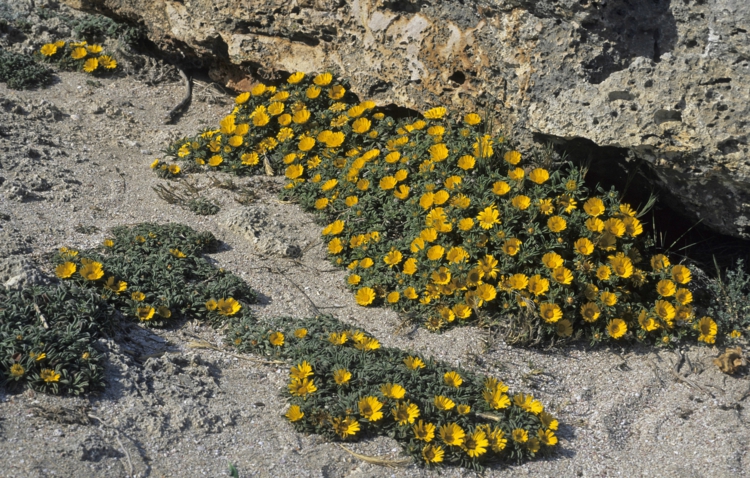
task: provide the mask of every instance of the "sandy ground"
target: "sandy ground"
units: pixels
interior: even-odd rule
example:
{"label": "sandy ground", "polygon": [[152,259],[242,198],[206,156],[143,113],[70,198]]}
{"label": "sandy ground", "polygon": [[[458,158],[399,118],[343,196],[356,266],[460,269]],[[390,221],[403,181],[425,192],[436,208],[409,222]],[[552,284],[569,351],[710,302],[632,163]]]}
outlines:
{"label": "sandy ground", "polygon": [[[148,221],[185,223],[198,230],[211,230],[226,246],[212,257],[216,263],[243,276],[262,296],[255,310],[259,316],[307,316],[321,310],[373,333],[385,345],[409,349],[503,379],[515,390],[532,392],[561,420],[559,453],[552,458],[509,468],[490,469],[485,476],[582,476],[729,477],[750,475],[749,378],[724,376],[710,362],[719,350],[692,345],[681,349],[686,358],[678,372],[688,379],[678,380],[673,369],[679,358],[675,352],[650,348],[590,349],[582,346],[539,351],[507,346],[478,328],[464,327],[437,336],[422,329],[400,327],[402,322],[393,310],[359,308],[345,287],[344,272],[332,270],[319,239],[319,226],[295,205],[280,203],[274,196],[283,183],[282,178],[234,178],[235,185],[253,191],[258,198],[244,206],[235,201],[241,193],[216,186],[228,176],[200,175],[189,180],[223,209],[219,215],[202,217],[164,201],[151,188],[166,184],[187,195],[186,183],[159,180],[148,167],[170,139],[186,136],[215,123],[231,108],[231,98],[198,81],[190,109],[173,125],[163,125],[163,115],[182,98],[183,88],[179,82],[149,86],[130,77],[99,80],[102,86],[92,86],[84,73],[61,73],[57,84],[40,91],[17,92],[0,85],[0,214],[0,258],[19,257],[45,269],[44,255],[62,246],[85,248],[100,243],[109,227]],[[29,392],[10,394],[0,387],[0,477],[163,477],[228,476],[228,464],[233,462],[242,477],[316,476],[326,477],[437,476],[418,467],[386,468],[363,462],[320,437],[297,435],[282,416],[287,405],[279,395],[288,370],[241,359],[219,351],[190,349],[187,344],[198,337],[220,346],[222,333],[189,321],[171,330],[149,330],[129,323],[98,345],[107,352],[107,390],[99,396],[55,397]],[[306,251],[300,260],[283,259],[256,247],[247,236],[227,230],[226,219],[245,208],[266,217],[268,237],[296,245]],[[365,455],[396,458],[401,450],[395,441],[382,438],[347,446]],[[468,470],[444,469],[442,477],[469,476]]]}

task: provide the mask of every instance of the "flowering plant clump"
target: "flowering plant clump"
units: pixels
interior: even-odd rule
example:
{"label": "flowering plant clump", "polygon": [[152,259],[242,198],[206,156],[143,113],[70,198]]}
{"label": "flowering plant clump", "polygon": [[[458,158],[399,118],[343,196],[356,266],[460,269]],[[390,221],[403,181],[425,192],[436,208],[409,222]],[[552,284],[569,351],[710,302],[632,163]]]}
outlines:
{"label": "flowering plant clump", "polygon": [[44,44],[36,54],[44,60],[58,63],[63,69],[82,71],[93,74],[104,74],[114,71],[117,67],[117,61],[110,55],[105,53],[101,45],[97,44],[89,44],[85,41],[73,42],[58,41],[54,43]]}
{"label": "flowering plant clump", "polygon": [[28,386],[37,391],[54,394],[70,393],[75,395],[103,388],[103,357],[93,346],[93,342],[111,326],[114,311],[110,305],[90,291],[72,284],[57,286],[32,287],[17,291],[0,291],[0,382],[12,388]]}
{"label": "flowering plant clump", "polygon": [[457,465],[480,470],[487,464],[497,462],[519,462],[552,452],[558,440],[555,434],[559,423],[532,394],[514,393],[500,380],[480,375],[397,349],[381,347],[379,341],[365,332],[351,328],[328,315],[308,319],[274,319],[269,323],[233,320],[226,339],[242,351],[290,359],[292,364],[285,393],[291,404],[285,415],[298,431],[320,434],[330,439],[354,441],[373,435],[385,435],[395,438],[417,462],[428,466]]}
{"label": "flowering plant clump", "polygon": [[222,269],[216,269],[201,255],[214,249],[218,242],[211,233],[198,233],[186,226],[174,224],[167,225],[142,224],[132,227],[117,227],[112,232],[112,238],[107,238],[99,248],[80,252],[63,248],[54,256],[55,272],[58,278],[96,291],[124,315],[149,325],[164,325],[182,317],[197,318],[218,326],[224,323],[228,316],[250,314],[250,310],[242,305],[255,302],[256,295],[241,278]]}
{"label": "flowering plant clump", "polygon": [[160,159],[155,159],[150,166],[157,174],[160,178],[167,179],[176,179],[180,177],[182,171],[179,165],[175,164],[171,164],[166,162],[160,161]]}
{"label": "flowering plant clump", "polygon": [[690,334],[709,344],[716,335],[716,323],[710,318],[696,320],[690,288],[690,267],[671,263],[665,255],[650,254],[641,219],[647,208],[638,211],[620,200],[616,190],[588,191],[583,182],[584,172],[570,164],[527,160],[502,137],[491,135],[480,115],[472,113],[456,119],[443,106],[429,110],[419,119],[394,119],[379,111],[371,101],[357,102],[346,93],[346,84],[327,73],[311,77],[295,72],[281,88],[260,84],[238,96],[232,113],[221,121],[220,128],[172,144],[169,153],[202,168],[252,174],[263,168],[284,169],[286,194],[321,216],[326,225],[322,232],[333,263],[349,268],[348,282],[360,306],[388,305],[422,320],[431,331],[474,321],[504,324],[511,340],[521,341],[550,340],[584,336],[594,342],[633,338],[668,344]]}

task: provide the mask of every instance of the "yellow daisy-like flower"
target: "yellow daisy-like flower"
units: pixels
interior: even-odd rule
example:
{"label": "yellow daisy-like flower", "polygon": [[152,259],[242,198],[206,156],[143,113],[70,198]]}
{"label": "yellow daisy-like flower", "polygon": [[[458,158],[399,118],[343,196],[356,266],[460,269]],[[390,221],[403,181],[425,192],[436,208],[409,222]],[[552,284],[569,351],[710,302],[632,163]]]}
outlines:
{"label": "yellow daisy-like flower", "polygon": [[397,250],[393,249],[385,255],[383,259],[385,263],[391,267],[400,263],[403,257],[402,253]]}
{"label": "yellow daisy-like flower", "polygon": [[655,272],[658,272],[670,266],[670,261],[665,255],[659,254],[652,257],[650,261],[650,265]]}
{"label": "yellow daisy-like flower", "polygon": [[424,363],[419,357],[410,356],[404,359],[404,363],[408,369],[413,370],[421,369],[426,367]]}
{"label": "yellow daisy-like flower", "polygon": [[[304,361],[299,364],[291,368],[290,373],[290,377],[298,379],[303,379],[314,374],[312,367],[307,361]],[[282,345],[283,343],[283,336],[282,338]]]}
{"label": "yellow daisy-like flower", "polygon": [[92,45],[89,45],[85,47],[89,53],[94,54],[102,53],[100,52],[104,49],[102,49],[101,45],[96,44]]}
{"label": "yellow daisy-like flower", "polygon": [[675,295],[676,291],[676,287],[675,283],[670,280],[660,280],[656,286],[656,290],[659,295],[665,297],[669,297]]}
{"label": "yellow daisy-like flower", "polygon": [[99,279],[104,276],[103,265],[99,262],[92,261],[85,263],[79,272],[81,276],[90,281],[94,281]]}
{"label": "yellow daisy-like flower", "polygon": [[455,402],[449,398],[442,396],[434,396],[434,404],[439,410],[446,411],[450,410],[455,407]]}
{"label": "yellow daisy-like flower", "polygon": [[85,61],[85,62],[83,66],[83,71],[89,73],[93,72],[94,71],[98,68],[99,64],[99,62],[97,58],[90,58]]}
{"label": "yellow daisy-like flower", "polygon": [[352,417],[340,418],[332,418],[331,422],[334,432],[342,438],[355,435],[360,429],[359,423]]}
{"label": "yellow daisy-like flower", "polygon": [[443,377],[444,381],[447,385],[452,387],[459,388],[463,382],[462,378],[457,372],[453,371],[448,371],[450,372],[445,373]]}
{"label": "yellow daisy-like flower", "polygon": [[589,255],[593,253],[594,249],[594,245],[589,239],[585,238],[579,238],[574,244],[574,249],[579,253],[583,255]]}
{"label": "yellow daisy-like flower", "polygon": [[547,220],[547,225],[551,232],[557,233],[561,232],[565,230],[567,226],[567,222],[563,217],[559,216],[552,216]]}
{"label": "yellow daisy-like flower", "polygon": [[531,199],[527,196],[523,195],[519,195],[514,197],[511,201],[512,205],[520,210],[524,210],[528,209],[531,203]]}
{"label": "yellow daisy-like flower", "polygon": [[564,262],[562,257],[558,254],[553,252],[548,252],[542,257],[542,261],[545,265],[547,267],[551,269],[555,269],[561,267]]}
{"label": "yellow daisy-like flower", "polygon": [[303,413],[298,405],[292,405],[286,413],[285,416],[289,421],[294,422],[301,420],[305,414]]}
{"label": "yellow daisy-like flower", "polygon": [[71,57],[74,59],[80,59],[85,58],[88,52],[87,51],[84,47],[78,47],[73,49],[71,53]]}
{"label": "yellow daisy-like flower", "polygon": [[556,322],[556,332],[558,336],[563,337],[570,337],[573,332],[572,324],[568,319],[564,319]]}
{"label": "yellow daisy-like flower", "polygon": [[615,305],[617,305],[616,304],[618,300],[617,295],[611,292],[605,291],[600,294],[600,299],[604,305],[611,307]]}
{"label": "yellow daisy-like flower", "polygon": [[10,372],[11,376],[16,377],[21,377],[25,374],[25,369],[19,364],[18,363],[14,363],[10,368]]}
{"label": "yellow daisy-like flower", "polygon": [[313,83],[318,86],[326,86],[330,84],[332,80],[332,74],[327,72],[318,75],[313,79]]}
{"label": "yellow daisy-like flower", "polygon": [[611,275],[611,270],[608,266],[604,265],[602,265],[597,268],[596,273],[597,279],[605,281],[609,279]]}
{"label": "yellow daisy-like flower", "polygon": [[442,447],[438,445],[426,445],[422,450],[422,456],[426,463],[439,463],[443,461],[444,451]]}
{"label": "yellow daisy-like flower", "polygon": [[526,443],[528,440],[528,433],[526,430],[522,429],[514,429],[511,434],[511,437],[513,441],[520,443]]}
{"label": "yellow daisy-like flower", "polygon": [[478,428],[474,432],[467,437],[462,447],[463,450],[472,458],[478,457],[486,453],[489,442],[484,431]]}
{"label": "yellow daisy-like flower", "polygon": [[338,369],[333,372],[333,377],[335,382],[339,387],[349,382],[352,376],[351,372],[345,369]]}
{"label": "yellow daisy-like flower", "polygon": [[596,197],[592,197],[585,202],[583,207],[585,212],[590,216],[597,217],[603,214],[606,210],[605,206],[602,200]]}
{"label": "yellow daisy-like flower", "polygon": [[58,382],[61,376],[61,374],[51,369],[42,369],[40,373],[40,378],[45,382],[51,383],[52,382]]}
{"label": "yellow daisy-like flower", "polygon": [[611,218],[604,221],[604,229],[609,233],[616,237],[622,237],[626,231],[625,224],[619,219],[615,218]]}
{"label": "yellow daisy-like flower", "polygon": [[545,322],[550,323],[554,323],[558,321],[562,318],[563,314],[561,308],[557,304],[553,303],[542,303],[539,308],[540,315]]}
{"label": "yellow daisy-like flower", "polygon": [[375,291],[369,287],[365,287],[358,290],[355,297],[357,303],[361,306],[366,306],[371,304],[374,300],[376,296]]}
{"label": "yellow daisy-like flower", "polygon": [[236,314],[241,308],[241,304],[233,298],[223,298],[218,300],[217,305],[219,315],[227,316],[231,316]]}
{"label": "yellow daisy-like flower", "polygon": [[259,164],[259,158],[258,154],[253,152],[254,153],[245,153],[240,157],[242,165],[246,165],[250,166]]}
{"label": "yellow daisy-like flower", "polygon": [[65,262],[65,263],[58,265],[55,270],[55,273],[58,278],[63,279],[70,278],[76,271],[77,267],[75,263],[71,262]]}
{"label": "yellow daisy-like flower", "polygon": [[424,113],[424,117],[427,119],[437,120],[442,119],[445,115],[447,111],[445,107],[437,107],[431,109]]}
{"label": "yellow daisy-like flower", "polygon": [[681,288],[676,291],[675,296],[676,300],[682,305],[686,305],[692,302],[693,298],[692,294],[689,290],[684,288]]}
{"label": "yellow daisy-like flower", "polygon": [[549,280],[545,278],[541,277],[541,275],[537,274],[529,278],[528,285],[528,291],[538,297],[539,296],[545,294],[549,289]]}
{"label": "yellow daisy-like flower", "polygon": [[435,427],[433,424],[424,422],[423,420],[419,420],[419,422],[412,426],[412,430],[416,439],[428,443],[434,439],[435,433]]}
{"label": "yellow daisy-like flower", "polygon": [[303,72],[298,71],[289,76],[288,80],[286,81],[290,84],[296,84],[300,82],[304,79],[305,75]]}
{"label": "yellow daisy-like flower", "polygon": [[479,124],[482,121],[480,116],[478,114],[474,113],[470,113],[466,115],[465,115],[463,121],[464,119],[464,122],[472,126]]}
{"label": "yellow daisy-like flower", "polygon": [[540,185],[547,181],[549,178],[549,172],[545,169],[541,168],[533,169],[529,175],[529,179],[533,182]]}
{"label": "yellow daisy-like flower", "polygon": [[306,395],[314,393],[317,389],[312,379],[306,378],[301,380],[293,379],[288,386],[290,394],[294,396],[305,397]]}
{"label": "yellow daisy-like flower", "polygon": [[250,96],[250,92],[245,92],[238,95],[235,99],[235,103],[238,105],[246,103],[249,99],[251,95]]}
{"label": "yellow daisy-like flower", "polygon": [[369,119],[362,117],[364,118],[359,118],[352,123],[352,129],[355,133],[362,134],[368,132],[371,126],[371,123]]}
{"label": "yellow daisy-like flower", "polygon": [[377,397],[372,396],[368,396],[359,400],[358,405],[360,415],[364,418],[371,422],[375,422],[383,418],[383,413],[380,411],[384,404],[378,400]]}
{"label": "yellow daisy-like flower", "polygon": [[454,423],[448,423],[440,427],[439,433],[442,441],[447,445],[452,446],[461,446],[464,442],[465,436],[465,432],[458,424]]}
{"label": "yellow daisy-like flower", "polygon": [[396,186],[398,181],[392,176],[384,176],[380,181],[379,185],[380,189],[384,190],[388,190],[392,189]]}
{"label": "yellow daisy-like flower", "polygon": [[525,171],[521,168],[517,168],[510,170],[508,173],[508,177],[512,180],[519,182],[523,180],[525,176]]}
{"label": "yellow daisy-like flower", "polygon": [[216,167],[223,163],[223,157],[219,155],[213,155],[215,156],[210,157],[208,161],[209,166]]}
{"label": "yellow daisy-like flower", "polygon": [[610,336],[615,339],[618,339],[625,335],[627,331],[627,324],[622,319],[616,318],[610,321],[607,326],[607,331]]}
{"label": "yellow daisy-like flower", "polygon": [[459,168],[467,171],[473,169],[475,165],[476,161],[474,157],[469,155],[465,155],[460,157],[457,164]]}
{"label": "yellow daisy-like flower", "polygon": [[387,383],[380,386],[380,391],[386,398],[390,398],[400,400],[405,396],[406,391],[400,384]]}
{"label": "yellow daisy-like flower", "polygon": [[41,47],[40,52],[41,54],[45,56],[50,57],[56,54],[58,49],[58,47],[54,44],[46,44]]}
{"label": "yellow daisy-like flower", "polygon": [[592,302],[588,302],[581,307],[580,312],[582,316],[585,321],[590,323],[594,322],[600,317],[601,311],[596,303]]}
{"label": "yellow daisy-like flower", "polygon": [[521,153],[515,150],[507,152],[504,155],[504,160],[511,165],[516,165],[521,161],[522,157],[521,158]]}
{"label": "yellow daisy-like flower", "polygon": [[564,267],[559,267],[552,270],[552,276],[554,280],[560,284],[567,285],[571,284],[573,280],[573,276],[572,272],[568,269]]}
{"label": "yellow daisy-like flower", "polygon": [[400,402],[391,410],[395,421],[402,426],[409,424],[413,424],[416,418],[420,416],[420,411],[417,405],[409,402]]}
{"label": "yellow daisy-like flower", "polygon": [[478,214],[476,218],[483,229],[490,229],[496,224],[500,224],[500,214],[496,206],[494,204],[485,208]]}
{"label": "yellow daisy-like flower", "polygon": [[493,193],[497,195],[502,196],[508,193],[511,189],[508,183],[504,181],[496,181],[498,182],[493,183],[493,190],[492,188]]}
{"label": "yellow daisy-like flower", "polygon": [[155,308],[148,306],[143,307],[138,307],[136,310],[136,316],[142,321],[148,321],[152,319],[155,313]]}
{"label": "yellow daisy-like flower", "polygon": [[679,264],[672,267],[671,275],[675,282],[683,285],[689,283],[691,279],[691,273],[688,267]]}

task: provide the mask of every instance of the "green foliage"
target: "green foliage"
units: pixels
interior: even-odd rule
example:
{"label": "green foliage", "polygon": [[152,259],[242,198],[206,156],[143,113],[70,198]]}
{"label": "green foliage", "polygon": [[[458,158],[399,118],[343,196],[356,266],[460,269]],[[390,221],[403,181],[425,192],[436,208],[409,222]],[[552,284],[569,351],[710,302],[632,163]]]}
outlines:
{"label": "green foliage", "polygon": [[187,206],[189,210],[198,215],[213,215],[217,214],[220,210],[219,206],[206,199],[201,197],[191,199],[187,202]]}
{"label": "green foliage", "polygon": [[8,87],[12,89],[28,89],[45,86],[51,84],[53,79],[53,74],[51,69],[34,61],[32,57],[6,50],[7,51],[0,51],[0,82],[7,82]]}
{"label": "green foliage", "polygon": [[73,284],[64,284],[60,286],[34,287],[18,291],[0,291],[0,377],[12,388],[28,386],[37,391],[55,394],[67,393],[76,395],[103,388],[103,357],[91,344],[110,327],[115,314],[113,308],[93,292]]}
{"label": "green foliage", "polygon": [[[729,334],[731,338],[738,338],[741,333],[750,333],[750,275],[746,271],[743,260],[738,260],[736,268],[728,270],[723,275],[718,271],[718,277],[708,283],[707,287],[710,299],[710,303],[707,309],[707,313],[715,318],[721,329]],[[734,337],[730,334],[735,331]]]}
{"label": "green foliage", "polygon": [[[648,211],[622,203],[617,190],[587,190],[582,172],[569,162],[554,163],[545,156],[525,158],[503,136],[495,134],[479,115],[451,116],[444,107],[432,108],[420,118],[393,119],[378,111],[373,101],[359,102],[346,92],[346,84],[327,73],[310,78],[298,72],[279,88],[260,85],[238,96],[231,114],[221,121],[218,129],[178,141],[167,150],[173,157],[199,168],[246,174],[261,173],[266,159],[275,171],[285,167],[285,193],[329,224],[322,232],[332,261],[351,270],[348,281],[360,306],[387,305],[422,321],[432,331],[472,322],[501,325],[511,342],[538,343],[584,337],[593,342],[635,339],[670,345],[695,332],[689,268],[670,264],[666,257],[651,254],[652,246],[639,219]],[[715,334],[698,333],[708,344]]]}
{"label": "green foliage", "polygon": [[[63,249],[54,258],[58,277],[97,292],[125,316],[149,325],[165,325],[181,318],[196,318],[218,327],[231,315],[237,314],[250,316],[251,312],[245,305],[256,301],[256,295],[241,278],[222,269],[215,268],[201,254],[215,250],[218,242],[210,232],[199,233],[186,226],[176,224],[162,225],[145,223],[132,227],[120,227],[113,229],[113,237],[106,240],[102,247],[79,252]],[[236,309],[219,307],[207,308],[206,303],[213,301],[222,304],[232,300],[236,301]]]}
{"label": "green foliage", "polygon": [[103,42],[107,39],[118,39],[129,45],[135,45],[141,42],[147,38],[145,27],[141,25],[130,25],[126,23],[118,22],[106,16],[95,14],[87,14],[80,16],[74,17],[58,13],[46,8],[41,8],[36,11],[44,19],[56,17],[71,28],[77,37],[82,38],[90,42]]}
{"label": "green foliage", "polygon": [[[554,434],[558,424],[531,395],[508,395],[508,388],[500,381],[396,349],[384,348],[370,334],[352,329],[329,315],[306,319],[276,318],[264,323],[240,319],[232,320],[226,339],[240,350],[273,358],[285,358],[292,361],[289,386],[285,393],[292,405],[286,415],[298,431],[323,435],[329,439],[355,441],[372,435],[383,435],[395,438],[418,463],[433,465],[443,463],[481,470],[487,464],[497,462],[519,462],[551,452],[557,440]],[[439,430],[456,424],[466,436],[452,444]],[[420,435],[419,427],[431,437]]]}
{"label": "green foliage", "polygon": [[117,67],[117,61],[110,55],[103,51],[102,45],[94,44],[89,45],[86,41],[76,42],[71,42],[57,41],[59,42],[44,44],[41,48],[35,55],[40,61],[57,63],[61,69],[72,71],[82,71],[97,76],[101,76],[113,73]]}

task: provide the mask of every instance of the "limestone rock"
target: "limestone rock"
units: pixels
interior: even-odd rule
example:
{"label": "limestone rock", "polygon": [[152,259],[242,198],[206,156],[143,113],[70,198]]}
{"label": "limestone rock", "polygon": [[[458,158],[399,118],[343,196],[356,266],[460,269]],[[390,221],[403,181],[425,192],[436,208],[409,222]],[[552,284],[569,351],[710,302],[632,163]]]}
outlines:
{"label": "limestone rock", "polygon": [[273,256],[294,258],[302,256],[301,248],[295,243],[294,238],[297,234],[293,227],[274,218],[274,214],[264,206],[252,206],[247,208],[233,209],[221,213],[219,224],[223,227],[250,240],[261,254],[268,254]]}
{"label": "limestone rock", "polygon": [[493,110],[502,127],[520,139],[522,149],[548,140],[565,146],[584,139],[595,159],[613,152],[624,168],[632,168],[632,159],[650,165],[644,176],[661,187],[685,215],[726,234],[750,239],[750,163],[748,159],[750,100],[750,4],[745,0],[474,0],[459,1],[401,0],[193,0],[182,2],[163,0],[66,0],[75,7],[144,23],[152,40],[167,51],[202,60],[211,67],[212,76],[231,85],[248,85],[250,75],[268,80],[281,79],[285,72],[335,70],[350,79],[353,91],[382,105],[393,103],[420,111],[440,103],[461,110]]}

